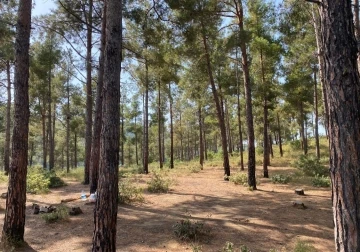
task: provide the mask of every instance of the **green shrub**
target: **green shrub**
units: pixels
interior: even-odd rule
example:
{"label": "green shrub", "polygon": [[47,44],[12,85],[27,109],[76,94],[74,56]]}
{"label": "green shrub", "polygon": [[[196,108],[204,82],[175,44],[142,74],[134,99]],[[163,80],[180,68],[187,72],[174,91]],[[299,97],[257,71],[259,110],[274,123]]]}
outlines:
{"label": "green shrub", "polygon": [[202,169],[203,171],[203,167],[199,164],[195,164],[197,165],[192,165],[188,166],[188,170],[192,173],[197,173],[201,171]]}
{"label": "green shrub", "polygon": [[57,172],[58,176],[67,178],[74,179],[79,182],[83,182],[84,178],[84,167],[80,167],[75,169],[70,169],[70,170],[68,174],[66,170],[62,170]]}
{"label": "green shrub", "polygon": [[182,240],[187,240],[196,241],[209,234],[209,231],[205,229],[204,224],[203,222],[192,222],[188,219],[184,220],[182,220],[174,225],[173,226],[173,231],[176,237],[180,238]]}
{"label": "green shrub", "polygon": [[132,203],[133,202],[143,202],[144,200],[144,198],[142,194],[142,189],[132,185],[130,179],[126,178],[127,179],[121,179],[119,183],[119,203],[128,204]]}
{"label": "green shrub", "polygon": [[312,178],[312,185],[318,187],[330,187],[331,184],[330,177],[322,175],[323,176],[317,175],[316,174],[314,178]]}
{"label": "green shrub", "polygon": [[293,150],[300,150],[301,148],[301,144],[300,140],[293,140],[295,141],[291,141],[290,144],[290,148]]}
{"label": "green shrub", "polygon": [[46,213],[41,215],[43,219],[44,219],[46,223],[53,223],[59,221],[68,219],[69,213],[68,214],[68,209],[66,206],[62,205],[61,205],[57,207],[55,211],[50,213]]}
{"label": "green shrub", "polygon": [[148,184],[147,190],[148,189],[149,192],[160,193],[165,193],[169,191],[170,181],[169,179],[165,179],[160,173],[156,172],[154,172],[152,177],[150,181],[146,184]]}
{"label": "green shrub", "polygon": [[30,168],[27,177],[27,192],[36,194],[41,193],[45,193],[49,191],[49,188],[50,180],[46,175],[46,173],[42,167],[39,166],[37,167]]}
{"label": "green shrub", "polygon": [[57,176],[56,172],[53,170],[45,172],[44,171],[45,178],[46,176],[49,180],[49,188],[56,188],[68,185],[61,179],[61,178]]}
{"label": "green shrub", "polygon": [[222,250],[224,252],[233,252],[234,250],[234,244],[231,242],[227,241],[225,244],[225,245]]}
{"label": "green shrub", "polygon": [[289,181],[290,183],[291,177],[286,175],[277,174],[271,177],[271,179],[272,183],[277,184],[277,183],[280,184],[287,184]]}
{"label": "green shrub", "polygon": [[325,168],[316,157],[312,156],[301,155],[297,161],[295,161],[295,167],[299,169],[307,176],[313,176],[317,175],[324,176],[328,175],[329,173],[328,169]]}
{"label": "green shrub", "polygon": [[312,245],[302,241],[298,241],[295,246],[294,251],[295,252],[316,252],[316,250]]}
{"label": "green shrub", "polygon": [[233,184],[239,185],[237,184],[247,186],[248,182],[248,179],[247,174],[243,173],[236,173],[234,174],[229,177],[229,181],[235,183]]}

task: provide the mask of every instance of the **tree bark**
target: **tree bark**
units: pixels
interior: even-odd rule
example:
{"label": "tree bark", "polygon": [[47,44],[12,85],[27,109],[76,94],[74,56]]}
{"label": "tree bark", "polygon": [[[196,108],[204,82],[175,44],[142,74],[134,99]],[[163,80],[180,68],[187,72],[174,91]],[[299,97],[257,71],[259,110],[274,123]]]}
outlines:
{"label": "tree bark", "polygon": [[149,157],[149,145],[148,140],[149,142],[148,129],[148,111],[149,91],[149,85],[148,66],[148,61],[145,59],[145,85],[145,93],[144,118],[144,135],[143,154],[143,169],[145,174],[147,174],[149,173],[148,169]]}
{"label": "tree bark", "polygon": [[169,82],[169,96],[170,114],[170,167],[171,169],[174,168],[174,142],[173,121],[173,103],[171,91],[171,85]]}
{"label": "tree bark", "polygon": [[[70,171],[70,76],[69,72],[67,78],[66,95],[67,93],[66,114],[66,170],[68,174]],[[68,65],[68,72],[71,71],[70,70]]]}
{"label": "tree bark", "polygon": [[261,49],[260,52],[260,59],[261,69],[262,83],[264,87],[263,108],[263,174],[264,178],[269,178],[268,168],[269,162],[269,150],[268,131],[268,106],[267,93],[266,95],[267,89],[267,85],[265,78],[265,74],[263,60],[263,54]]}
{"label": "tree bark", "polygon": [[322,38],[324,51],[325,73],[325,85],[328,96],[329,108],[329,128],[330,150],[330,172],[332,184],[332,201],[334,218],[335,244],[336,251],[360,251],[360,159],[358,153],[360,153],[360,85],[359,74],[357,64],[357,43],[354,34],[354,27],[350,0],[323,0],[321,10],[322,32]]}
{"label": "tree bark", "polygon": [[158,118],[158,147],[159,163],[159,167],[162,168],[163,168],[162,151],[162,147],[161,130],[161,83],[159,79],[158,84],[158,112],[157,110]]}
{"label": "tree bark", "polygon": [[203,135],[202,112],[201,106],[199,104],[198,109],[199,128],[199,160],[201,167],[203,167],[204,161],[204,150]]}
{"label": "tree bark", "polygon": [[90,173],[90,193],[94,193],[97,189],[98,177],[99,164],[100,152],[100,139],[102,119],[103,90],[104,66],[104,57],[106,29],[106,2],[104,2],[102,18],[101,39],[100,53],[99,62],[98,76],[97,85],[96,96],[95,113],[92,144],[91,150]]}
{"label": "tree bark", "polygon": [[314,69],[314,108],[315,120],[314,124],[315,128],[315,137],[316,155],[319,160],[320,158],[320,149],[319,138],[318,121],[318,99],[317,86],[317,82],[316,69]]}
{"label": "tree bark", "polygon": [[1,240],[3,244],[11,246],[18,244],[24,241],[24,236],[26,201],[26,180],[27,172],[28,152],[29,112],[29,47],[31,24],[31,16],[32,0],[19,0],[18,14],[15,44],[15,60],[14,91],[14,123],[12,141],[12,156],[11,160],[6,204],[5,217]]}
{"label": "tree bark", "polygon": [[[252,100],[250,78],[249,65],[247,52],[245,43],[243,39],[240,39],[240,46],[242,57],[242,67],[244,75],[244,84],[246,104],[246,117],[248,133],[248,185],[254,190],[256,190],[256,173],[255,175],[256,170],[255,149],[255,141],[253,121],[252,104]],[[240,33],[244,33],[244,29],[243,24],[244,20],[242,1],[240,0],[233,0],[236,8],[236,13],[238,20],[238,24]]]}
{"label": "tree bark", "polygon": [[227,145],[227,139],[224,115],[220,102],[219,96],[216,88],[213,76],[213,72],[212,72],[210,56],[206,36],[203,32],[202,36],[205,54],[207,66],[207,69],[211,86],[211,88],[213,95],[217,112],[218,121],[221,134],[223,157],[224,175],[228,177],[229,175],[230,177],[230,166]]}
{"label": "tree bark", "polygon": [[102,120],[102,124],[100,144],[100,163],[99,168],[98,195],[95,207],[94,216],[94,221],[95,227],[93,237],[93,243],[92,252],[116,252],[116,246],[117,211],[118,185],[119,147],[119,140],[120,134],[119,123],[120,110],[119,112],[120,90],[121,52],[122,30],[122,0],[108,0],[106,11],[106,45],[104,55],[104,84]]}
{"label": "tree bark", "polygon": [[92,96],[92,24],[93,0],[88,0],[89,7],[88,12],[84,14],[86,18],[87,26],[87,45],[86,64],[86,74],[87,72],[86,79],[86,118],[85,141],[85,159],[84,180],[84,184],[89,184],[90,164],[91,155],[92,135],[92,110],[93,106],[92,105],[93,101]]}
{"label": "tree bark", "polygon": [[4,158],[4,167],[5,175],[8,175],[10,164],[10,146],[11,126],[11,121],[10,123],[11,117],[11,87],[10,66],[10,62],[8,59],[6,62],[7,83],[7,96],[6,117],[6,130],[5,137]]}
{"label": "tree bark", "polygon": [[279,113],[277,113],[277,118],[278,130],[278,134],[279,148],[280,156],[283,157],[282,141],[281,136],[281,128],[279,116]]}

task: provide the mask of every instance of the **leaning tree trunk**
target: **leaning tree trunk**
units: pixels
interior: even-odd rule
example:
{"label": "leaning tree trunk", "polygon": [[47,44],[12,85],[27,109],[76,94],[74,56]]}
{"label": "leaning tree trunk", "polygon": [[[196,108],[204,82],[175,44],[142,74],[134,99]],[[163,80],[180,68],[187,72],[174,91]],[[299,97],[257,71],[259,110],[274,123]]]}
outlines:
{"label": "leaning tree trunk", "polygon": [[91,56],[92,52],[92,20],[93,0],[88,0],[89,8],[87,14],[85,13],[87,25],[87,43],[86,48],[87,46],[86,63],[86,74],[87,72],[86,79],[86,118],[85,141],[85,159],[84,180],[84,184],[89,184],[90,166],[92,138],[92,111],[93,107],[92,105],[93,101],[92,96],[92,60]]}
{"label": "leaning tree trunk", "polygon": [[7,195],[5,217],[3,228],[1,241],[3,245],[15,246],[24,241],[26,200],[26,179],[27,173],[28,151],[29,113],[29,96],[28,91],[29,87],[28,83],[29,79],[29,48],[31,21],[31,16],[32,0],[20,0],[19,2],[15,46],[15,60],[14,89],[14,123],[12,141],[12,155],[9,174],[8,190]]}
{"label": "leaning tree trunk", "polygon": [[317,82],[316,69],[314,69],[314,105],[315,123],[315,137],[316,155],[319,160],[320,158],[320,147],[319,138],[318,121],[318,97],[317,86]]}
{"label": "leaning tree trunk", "polygon": [[95,207],[94,214],[94,221],[95,227],[93,235],[93,243],[92,252],[116,252],[116,246],[117,211],[118,185],[119,146],[120,129],[119,128],[120,124],[119,119],[120,113],[119,109],[120,91],[121,50],[122,28],[122,17],[121,13],[122,5],[122,0],[108,0],[106,11],[106,45],[104,55],[104,84],[102,120],[102,125],[100,143],[100,158],[98,188],[98,196]]}
{"label": "leaning tree trunk", "polygon": [[202,38],[204,47],[207,66],[208,73],[214,100],[217,112],[218,121],[221,134],[222,146],[223,155],[223,159],[224,173],[226,177],[230,176],[230,166],[228,153],[227,144],[227,139],[224,114],[222,108],[220,104],[220,100],[215,84],[211,67],[211,63],[208,46],[207,43],[207,39],[205,34],[204,33]]}
{"label": "leaning tree trunk", "polygon": [[[253,122],[252,103],[251,98],[252,100],[251,90],[249,65],[246,45],[243,39],[240,39],[240,46],[242,57],[242,65],[244,76],[244,84],[246,104],[246,116],[248,135],[248,185],[254,190],[256,190],[256,170],[255,147],[255,139]],[[238,23],[240,34],[244,33],[244,29],[243,24],[244,20],[243,9],[241,0],[233,0],[234,4],[236,8],[236,14],[238,19]]]}
{"label": "leaning tree trunk", "polygon": [[106,0],[103,9],[103,15],[101,33],[101,44],[99,62],[98,76],[97,85],[96,95],[95,114],[93,133],[92,145],[91,149],[90,176],[90,193],[96,192],[97,188],[98,175],[100,152],[100,140],[102,117],[103,91],[104,64],[105,37],[106,25]]}
{"label": "leaning tree trunk", "polygon": [[322,38],[324,51],[325,73],[325,83],[329,104],[329,127],[330,149],[330,172],[332,184],[332,199],[334,220],[335,242],[336,251],[360,251],[360,159],[358,154],[360,153],[360,85],[359,74],[357,66],[357,44],[354,35],[354,26],[352,18],[351,5],[351,0],[323,0],[321,10],[322,32]]}
{"label": "leaning tree trunk", "polygon": [[6,175],[8,175],[10,163],[10,145],[11,125],[10,121],[11,119],[11,86],[10,67],[10,62],[8,59],[6,62],[7,82],[7,93],[8,99],[7,97],[6,117],[6,129],[5,138],[4,157],[4,170]]}

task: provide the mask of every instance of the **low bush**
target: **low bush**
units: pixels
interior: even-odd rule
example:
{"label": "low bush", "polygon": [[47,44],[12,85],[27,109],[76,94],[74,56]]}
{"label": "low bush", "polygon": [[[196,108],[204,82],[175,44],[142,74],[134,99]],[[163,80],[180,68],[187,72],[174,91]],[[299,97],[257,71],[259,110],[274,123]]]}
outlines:
{"label": "low bush", "polygon": [[316,187],[330,187],[331,183],[330,177],[326,176],[315,175],[314,179],[313,177],[312,180],[312,185]]}
{"label": "low bush", "polygon": [[69,211],[67,207],[63,205],[61,205],[57,207],[55,211],[50,213],[46,213],[41,215],[43,219],[44,219],[46,223],[52,223],[57,222],[59,221],[68,219],[69,214],[68,211]]}
{"label": "low bush", "polygon": [[49,188],[56,188],[68,185],[58,176],[57,176],[56,172],[53,170],[51,171],[44,172],[45,178],[46,176],[49,180]]}
{"label": "low bush", "polygon": [[144,198],[142,194],[142,189],[135,186],[131,184],[131,182],[129,178],[124,178],[126,179],[121,179],[119,183],[119,203],[125,204],[129,204],[133,202],[143,202],[144,200]]}
{"label": "low bush", "polygon": [[303,241],[298,241],[295,246],[294,248],[294,252],[316,252],[316,249],[310,244]]}
{"label": "low bush", "polygon": [[277,184],[287,184],[289,181],[290,183],[291,177],[286,175],[277,174],[271,177],[271,179],[272,183]]}
{"label": "low bush", "polygon": [[301,170],[302,171],[304,175],[309,176],[316,176],[314,175],[325,176],[329,174],[329,170],[324,167],[316,157],[312,156],[301,155],[298,160],[294,162],[295,167]]}
{"label": "low bush", "polygon": [[50,180],[46,175],[46,173],[42,167],[39,166],[30,168],[27,177],[27,192],[36,194],[41,193],[45,193],[49,191]]}
{"label": "low bush", "polygon": [[170,181],[170,180],[163,177],[160,173],[156,172],[154,172],[152,177],[150,181],[146,184],[148,184],[147,190],[150,192],[157,193],[165,193],[169,191]]}
{"label": "low bush", "polygon": [[176,237],[180,238],[181,240],[190,241],[197,241],[201,239],[203,237],[209,235],[210,231],[206,229],[203,222],[198,222],[200,221],[193,222],[188,219],[186,219],[180,221],[173,225],[173,231]]}
{"label": "low bush", "polygon": [[234,174],[229,177],[229,181],[232,182],[237,185],[242,185],[247,186],[248,182],[248,179],[247,174],[243,173],[236,173]]}
{"label": "low bush", "polygon": [[201,171],[202,169],[203,171],[203,167],[199,164],[195,164],[197,165],[192,165],[188,166],[188,170],[192,173],[197,173]]}

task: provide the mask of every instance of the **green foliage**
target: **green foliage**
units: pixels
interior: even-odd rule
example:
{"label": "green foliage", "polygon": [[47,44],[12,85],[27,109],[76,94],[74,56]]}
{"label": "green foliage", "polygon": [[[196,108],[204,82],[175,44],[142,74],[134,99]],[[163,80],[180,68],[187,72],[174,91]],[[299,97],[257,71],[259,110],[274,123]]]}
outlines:
{"label": "green foliage", "polygon": [[57,222],[59,221],[68,219],[69,213],[68,214],[68,209],[66,206],[62,205],[61,205],[57,207],[55,211],[50,213],[46,213],[41,215],[43,219],[44,219],[46,223],[52,223]]}
{"label": "green foliage", "polygon": [[301,148],[301,144],[300,140],[293,140],[295,141],[291,141],[290,144],[290,148],[293,150],[300,150]]}
{"label": "green foliage", "polygon": [[303,241],[298,241],[295,246],[294,248],[294,252],[316,252],[316,249],[310,244]]}
{"label": "green foliage", "polygon": [[234,250],[234,244],[232,242],[226,241],[225,245],[222,250],[224,252],[233,252]]}
{"label": "green foliage", "polygon": [[203,222],[195,221],[197,222],[192,222],[188,219],[184,220],[182,220],[173,225],[173,231],[176,237],[180,238],[181,240],[192,241],[196,241],[200,239],[202,237],[209,234],[209,230],[206,229]]}
{"label": "green foliage", "polygon": [[83,167],[79,167],[75,169],[70,169],[69,173],[66,172],[66,170],[58,171],[57,174],[62,178],[68,178],[73,179],[79,182],[82,182],[84,179],[84,169]]}
{"label": "green foliage", "polygon": [[38,166],[34,167],[32,167],[29,171],[27,177],[27,192],[36,194],[41,193],[45,193],[49,191],[50,179],[46,176],[46,172],[42,167]]}
{"label": "green foliage", "polygon": [[237,185],[242,185],[247,186],[248,182],[248,179],[247,174],[243,173],[236,173],[234,174],[229,177],[229,181],[232,182]]}
{"label": "green foliage", "polygon": [[313,177],[312,180],[312,185],[318,187],[330,187],[331,183],[330,177],[322,175],[321,176],[319,175],[315,175],[314,179]]}
{"label": "green foliage", "polygon": [[194,165],[196,164],[188,166],[188,171],[189,169],[190,173],[197,173],[201,171],[202,169],[203,171],[203,167],[199,164]]}
{"label": "green foliage", "polygon": [[121,179],[119,183],[119,202],[125,204],[129,204],[133,202],[143,202],[144,200],[144,198],[142,194],[142,189],[135,186],[131,184],[131,180],[128,178],[124,178],[126,179]]}
{"label": "green foliage", "polygon": [[246,245],[242,245],[239,250],[235,250],[237,249],[235,248],[233,243],[228,241],[227,241],[225,245],[222,250],[224,252],[232,252],[236,251],[245,252],[251,252],[251,251]]}
{"label": "green foliage", "polygon": [[301,170],[305,176],[314,176],[316,175],[325,176],[329,174],[328,170],[324,167],[316,157],[312,156],[301,155],[298,160],[294,162],[295,167]]}
{"label": "green foliage", "polygon": [[61,178],[57,176],[56,172],[53,170],[51,171],[45,172],[45,177],[49,179],[49,188],[56,188],[68,185],[61,179]]}
{"label": "green foliage", "polygon": [[0,172],[0,183],[4,182],[8,182],[8,176],[6,176],[4,172]]}
{"label": "green foliage", "polygon": [[147,188],[149,192],[160,193],[165,193],[169,191],[170,181],[170,180],[163,177],[160,173],[156,172],[155,171],[151,179],[147,184],[148,184],[148,186]]}
{"label": "green foliage", "polygon": [[271,179],[272,183],[277,184],[277,183],[280,184],[287,184],[289,181],[290,183],[291,177],[287,175],[277,174],[271,177]]}

